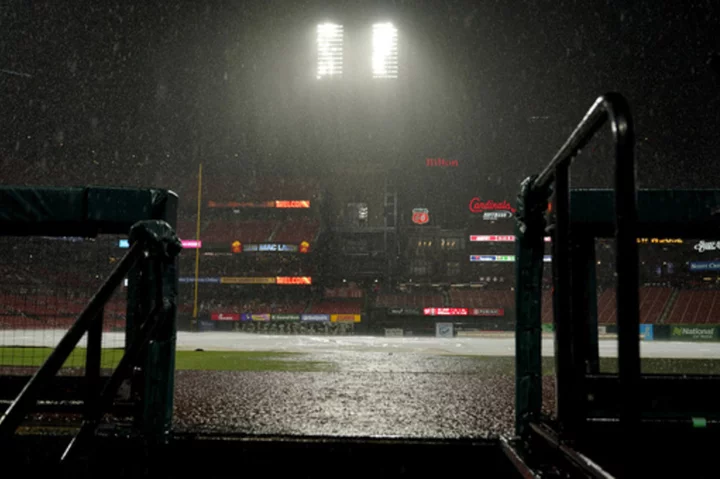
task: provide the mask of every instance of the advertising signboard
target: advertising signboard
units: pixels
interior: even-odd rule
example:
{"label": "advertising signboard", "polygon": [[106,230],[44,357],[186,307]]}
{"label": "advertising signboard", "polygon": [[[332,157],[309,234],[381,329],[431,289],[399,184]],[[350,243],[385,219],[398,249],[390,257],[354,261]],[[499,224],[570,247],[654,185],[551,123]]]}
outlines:
{"label": "advertising signboard", "polygon": [[468,316],[469,312],[468,308],[460,308],[444,307],[439,308],[424,308],[422,313],[426,316]]}
{"label": "advertising signboard", "polygon": [[333,314],[330,316],[331,322],[335,323],[337,322],[344,323],[359,323],[361,320],[361,314]]}
{"label": "advertising signboard", "polygon": [[709,251],[716,251],[720,249],[720,241],[709,241],[701,240],[693,247],[697,252],[702,253]]}
{"label": "advertising signboard", "polygon": [[240,313],[225,313],[215,312],[210,314],[213,321],[240,321]]}
{"label": "advertising signboard", "polygon": [[[470,242],[515,242],[516,238],[515,235],[470,235]],[[544,238],[544,242],[551,242],[551,238],[549,236]]]}
{"label": "advertising signboard", "polygon": [[430,219],[429,214],[429,210],[426,208],[414,208],[412,211],[412,222],[419,225],[423,225],[428,223]]}
{"label": "advertising signboard", "polygon": [[716,261],[697,261],[689,263],[689,267],[690,271],[698,272],[705,271],[720,271],[720,260]]}
{"label": "advertising signboard", "polygon": [[221,284],[274,284],[276,281],[275,277],[221,277],[220,280]]}
{"label": "advertising signboard", "polygon": [[271,320],[274,321],[300,321],[300,315],[298,314],[272,314],[271,316]]}
{"label": "advertising signboard", "polygon": [[469,210],[473,213],[479,213],[489,211],[507,211],[511,213],[515,213],[516,209],[511,206],[509,202],[505,200],[501,202],[497,202],[492,200],[487,200],[483,201],[478,197],[473,197],[470,201],[469,206]]}
{"label": "advertising signboard", "polygon": [[[515,255],[470,255],[470,262],[515,262]],[[543,262],[552,262],[552,255],[543,255]]]}
{"label": "advertising signboard", "polygon": [[436,323],[436,337],[443,338],[454,338],[454,327],[453,323]]}
{"label": "advertising signboard", "polygon": [[[200,277],[196,279],[198,283],[211,283],[220,284],[220,278],[218,277],[212,278],[214,277]],[[179,283],[194,283],[196,278],[192,277],[180,277],[178,280]]]}
{"label": "advertising signboard", "polygon": [[330,320],[330,316],[326,314],[302,314],[301,317],[301,321],[318,322],[329,322]]}
{"label": "advertising signboard", "polygon": [[649,341],[654,339],[654,332],[653,325],[651,324],[641,324],[640,327],[640,335],[643,340],[645,340]]}
{"label": "advertising signboard", "polygon": [[[202,241],[194,240],[181,240],[182,247],[185,249],[197,249],[202,248]],[[120,239],[118,243],[118,247],[125,249],[129,248],[129,239]]]}
{"label": "advertising signboard", "polygon": [[394,308],[387,308],[387,314],[395,316],[404,315],[419,316],[423,314],[421,308],[413,308],[398,307]]}
{"label": "advertising signboard", "polygon": [[504,316],[504,308],[474,308],[471,312],[472,316],[493,317],[500,317]]}
{"label": "advertising signboard", "polygon": [[312,285],[312,278],[308,276],[300,276],[298,277],[276,277],[276,283],[280,285]]}
{"label": "advertising signboard", "polygon": [[513,217],[511,211],[487,211],[483,213],[482,219],[488,221],[495,221],[501,219],[508,219]]}
{"label": "advertising signboard", "polygon": [[252,321],[261,322],[265,322],[270,321],[271,315],[266,313],[250,313],[250,317]]}
{"label": "advertising signboard", "polygon": [[703,325],[673,325],[671,328],[671,338],[682,341],[682,340],[699,341],[710,341],[715,339],[715,327]]}

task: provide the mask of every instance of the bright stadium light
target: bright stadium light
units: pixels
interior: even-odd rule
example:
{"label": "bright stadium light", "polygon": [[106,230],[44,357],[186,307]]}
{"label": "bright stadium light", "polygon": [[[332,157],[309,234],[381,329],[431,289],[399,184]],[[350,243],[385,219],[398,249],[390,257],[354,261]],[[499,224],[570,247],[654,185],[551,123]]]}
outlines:
{"label": "bright stadium light", "polygon": [[326,77],[341,77],[343,65],[343,26],[331,23],[325,23],[317,25],[317,54],[318,58],[317,69],[317,78],[320,79]]}
{"label": "bright stadium light", "polygon": [[373,42],[372,65],[373,77],[381,79],[393,79],[398,77],[398,35],[396,27],[391,23],[377,23],[373,25]]}

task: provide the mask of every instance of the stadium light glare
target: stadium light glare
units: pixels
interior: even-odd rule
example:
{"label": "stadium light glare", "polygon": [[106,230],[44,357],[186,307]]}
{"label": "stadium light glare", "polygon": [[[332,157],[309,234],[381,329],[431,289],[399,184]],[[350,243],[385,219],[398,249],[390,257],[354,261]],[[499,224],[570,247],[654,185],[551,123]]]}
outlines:
{"label": "stadium light glare", "polygon": [[380,79],[394,79],[398,77],[398,33],[396,27],[391,23],[377,23],[373,25],[373,41],[372,66],[373,78]]}
{"label": "stadium light glare", "polygon": [[317,79],[321,79],[327,77],[341,77],[343,66],[343,26],[338,24],[330,23],[324,23],[317,26]]}

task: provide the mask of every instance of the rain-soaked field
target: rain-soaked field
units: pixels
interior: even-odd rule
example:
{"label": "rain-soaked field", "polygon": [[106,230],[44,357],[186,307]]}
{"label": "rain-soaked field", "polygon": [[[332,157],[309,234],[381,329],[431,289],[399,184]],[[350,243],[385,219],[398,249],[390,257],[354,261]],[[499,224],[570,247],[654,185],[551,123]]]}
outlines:
{"label": "rain-soaked field", "polygon": [[[191,334],[178,337],[178,349],[194,349],[236,351],[281,351],[300,355],[285,355],[277,359],[294,365],[290,373],[263,366],[264,371],[214,371],[178,370],[176,378],[176,424],[179,429],[205,429],[264,434],[436,437],[481,437],[511,433],[514,413],[514,338],[454,338],[282,337],[209,333]],[[671,372],[719,372],[720,344],[658,343],[642,343],[647,370]],[[602,341],[603,368],[613,369],[616,352],[615,341]],[[554,399],[552,377],[544,377],[545,409],[552,410]],[[545,354],[552,354],[552,340],[546,338],[543,345]],[[545,370],[551,373],[552,361],[546,357]],[[676,358],[696,358],[689,361]]]}
{"label": "rain-soaked field", "polygon": [[[175,388],[175,427],[179,430],[203,430],[252,434],[434,437],[485,437],[512,432],[514,406],[514,338],[510,335],[488,337],[422,338],[267,336],[237,333],[182,333],[178,335],[177,369]],[[643,367],[646,372],[690,373],[720,373],[720,344],[668,342],[642,342]],[[39,365],[49,352],[54,343],[61,336],[29,331],[13,331],[13,345],[24,351],[19,360],[26,364],[31,350],[34,364]],[[554,403],[552,372],[552,338],[543,338],[544,372],[544,406],[550,412]],[[616,368],[616,341],[603,339],[600,344],[603,371]],[[0,368],[8,373],[13,367],[12,358],[18,358],[16,348],[0,348]],[[104,345],[121,344],[120,333],[104,333]],[[112,367],[121,354],[117,352],[104,355],[108,360],[104,367]],[[81,349],[73,360],[78,367],[84,363]]]}

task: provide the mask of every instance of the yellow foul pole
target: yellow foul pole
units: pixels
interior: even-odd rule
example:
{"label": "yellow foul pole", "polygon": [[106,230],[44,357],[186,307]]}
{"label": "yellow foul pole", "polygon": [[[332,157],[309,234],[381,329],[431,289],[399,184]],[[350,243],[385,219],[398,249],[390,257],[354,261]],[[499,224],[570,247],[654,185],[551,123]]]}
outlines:
{"label": "yellow foul pole", "polygon": [[[199,274],[199,268],[200,248],[197,246],[195,256],[195,269],[194,292],[193,318],[197,320],[198,314],[198,296]],[[196,241],[200,241],[201,210],[202,192],[202,164],[199,165],[198,180],[197,208]]]}

